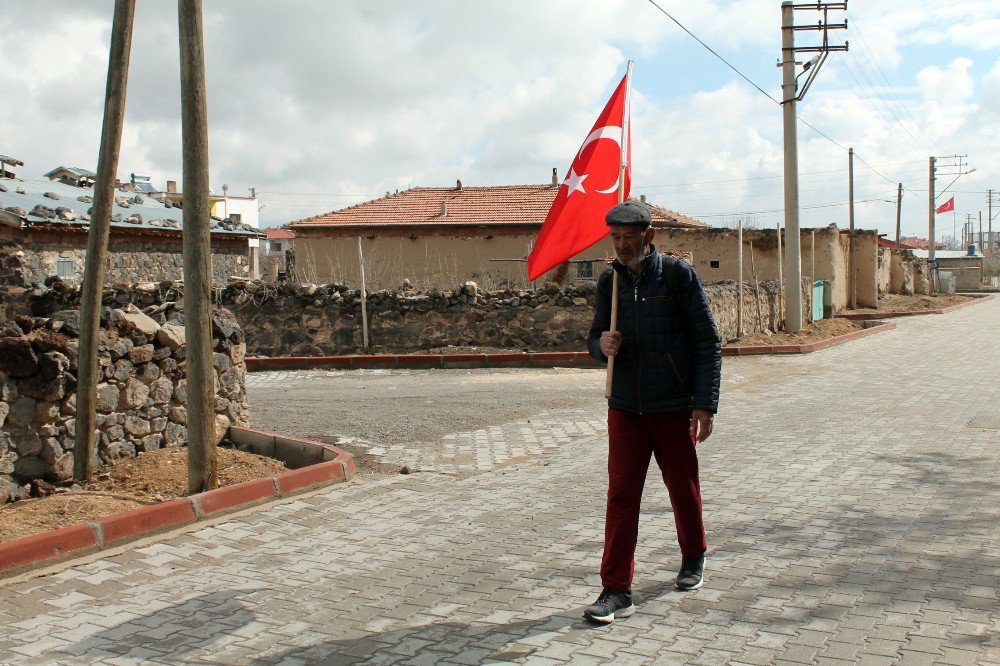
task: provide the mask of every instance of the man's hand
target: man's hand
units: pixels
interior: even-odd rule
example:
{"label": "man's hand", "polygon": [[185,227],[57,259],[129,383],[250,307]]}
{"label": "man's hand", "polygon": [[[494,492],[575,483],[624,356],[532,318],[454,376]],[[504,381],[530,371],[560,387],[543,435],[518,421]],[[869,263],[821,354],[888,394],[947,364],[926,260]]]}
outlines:
{"label": "man's hand", "polygon": [[711,434],[713,430],[713,416],[711,412],[707,410],[693,410],[691,418],[689,431],[696,444],[706,440]]}
{"label": "man's hand", "polygon": [[622,339],[622,333],[617,331],[613,332],[606,331],[602,333],[600,340],[600,348],[602,353],[607,357],[612,357],[616,355],[620,347]]}

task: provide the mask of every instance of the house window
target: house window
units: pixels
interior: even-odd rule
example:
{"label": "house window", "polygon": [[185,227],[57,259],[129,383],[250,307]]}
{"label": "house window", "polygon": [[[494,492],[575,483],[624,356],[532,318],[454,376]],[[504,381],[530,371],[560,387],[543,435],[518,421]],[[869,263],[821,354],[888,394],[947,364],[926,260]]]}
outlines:
{"label": "house window", "polygon": [[242,218],[241,214],[235,213],[229,215],[230,219],[235,223],[241,223],[241,218]]}
{"label": "house window", "polygon": [[74,266],[74,262],[72,258],[58,258],[56,261],[56,275],[61,278],[72,279],[76,279],[76,274]]}
{"label": "house window", "polygon": [[710,263],[710,268],[715,269],[719,269],[720,267],[720,261],[718,260],[711,260]]}
{"label": "house window", "polygon": [[269,244],[269,251],[272,253],[278,253],[282,252],[282,243],[279,241],[271,241]]}
{"label": "house window", "polygon": [[582,262],[577,262],[577,278],[593,278],[593,263],[589,261]]}

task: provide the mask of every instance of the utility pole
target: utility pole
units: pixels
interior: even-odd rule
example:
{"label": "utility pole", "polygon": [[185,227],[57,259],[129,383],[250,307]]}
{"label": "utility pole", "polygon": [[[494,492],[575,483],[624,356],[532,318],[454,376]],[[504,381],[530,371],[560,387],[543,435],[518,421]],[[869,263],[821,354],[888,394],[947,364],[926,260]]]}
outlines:
{"label": "utility pole", "polygon": [[987,193],[988,195],[988,214],[987,218],[988,228],[988,243],[989,256],[993,256],[994,252],[995,241],[993,237],[992,226],[992,222],[994,217],[993,208],[994,189],[989,189]]}
{"label": "utility pole", "polygon": [[183,269],[185,293],[185,324],[187,379],[188,487],[190,493],[201,492],[218,486],[215,416],[216,397],[213,373],[213,346],[211,308],[211,275],[208,127],[207,98],[205,75],[203,16],[201,0],[178,0],[182,118],[183,193]]}
{"label": "utility pole", "polygon": [[979,248],[981,255],[983,252],[983,236],[982,213],[981,209],[978,213],[979,227]]}
{"label": "utility pole", "polygon": [[848,267],[848,286],[850,298],[850,309],[857,309],[856,292],[855,259],[855,233],[854,200],[853,151],[853,146],[849,150],[849,244]]}
{"label": "utility pole", "polygon": [[901,181],[898,185],[897,197],[896,216],[896,225],[895,248],[898,251],[900,247],[901,219],[901,209],[902,189],[902,185]]}
{"label": "utility pole", "polygon": [[[779,65],[782,69],[782,92],[784,151],[784,196],[786,245],[785,266],[785,276],[789,285],[787,292],[785,320],[787,331],[795,333],[802,329],[801,246],[799,219],[799,202],[796,115],[796,102],[803,98],[826,59],[830,51],[846,51],[849,45],[835,46],[829,44],[829,29],[847,29],[847,22],[831,24],[828,19],[829,10],[847,10],[847,2],[818,2],[810,4],[796,4],[788,0],[782,2],[782,53]],[[822,44],[818,46],[795,47],[795,31],[822,31]],[[822,19],[815,24],[795,26],[794,11],[817,11],[822,13]],[[818,54],[806,63],[797,63],[795,57],[798,52],[810,52]],[[808,71],[809,75],[799,93],[797,78]],[[803,71],[797,77],[795,70],[796,64],[803,64]]]}
{"label": "utility pole", "polygon": [[136,0],[116,0],[111,35],[103,124],[94,194],[93,211],[89,230],[81,298],[81,318],[79,348],[74,455],[74,480],[84,482],[91,476],[96,450],[96,412],[100,313],[115,184],[124,118],[128,72]]}
{"label": "utility pole", "polygon": [[[932,156],[929,159],[929,187],[928,210],[928,222],[929,226],[928,235],[928,257],[930,262],[935,262],[935,217],[936,213],[935,200],[935,166],[936,158]],[[931,288],[933,292],[933,271],[931,277]]]}

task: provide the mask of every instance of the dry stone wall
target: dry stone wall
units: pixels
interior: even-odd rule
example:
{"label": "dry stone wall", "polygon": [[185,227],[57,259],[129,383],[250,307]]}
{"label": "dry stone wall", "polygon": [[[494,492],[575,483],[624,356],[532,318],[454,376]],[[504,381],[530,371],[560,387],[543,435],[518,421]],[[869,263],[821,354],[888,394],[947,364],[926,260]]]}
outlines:
{"label": "dry stone wall", "polygon": [[[62,310],[46,318],[18,317],[0,323],[0,503],[25,495],[25,483],[40,478],[59,482],[72,478],[75,440],[79,310]],[[103,308],[99,350],[99,382],[97,390],[98,463],[164,447],[179,446],[186,444],[186,352],[182,310],[172,310],[170,320],[151,307],[152,317],[130,304],[120,308]],[[249,416],[245,385],[245,343],[241,329],[229,313],[223,310],[213,315],[217,439],[221,439],[231,424],[248,425]]]}
{"label": "dry stone wall", "polygon": [[[450,347],[483,347],[542,350],[582,350],[593,316],[595,283],[574,284],[561,289],[551,284],[537,291],[517,290],[486,292],[469,283],[451,291],[377,291],[367,294],[370,352],[402,353]],[[363,353],[361,293],[344,285],[278,284],[237,280],[213,294],[218,304],[230,310],[246,333],[247,352],[253,356],[328,355]],[[150,283],[128,288],[105,290],[104,305],[119,307],[129,303],[167,315],[183,296],[182,287],[175,283]],[[764,281],[757,289],[744,283],[744,332],[782,329],[777,283]],[[729,281],[706,285],[706,291],[724,342],[737,337],[737,283]],[[79,292],[72,286],[55,281],[46,292],[32,298],[32,306],[38,315],[65,308],[77,302]],[[804,310],[810,312],[807,289]]]}

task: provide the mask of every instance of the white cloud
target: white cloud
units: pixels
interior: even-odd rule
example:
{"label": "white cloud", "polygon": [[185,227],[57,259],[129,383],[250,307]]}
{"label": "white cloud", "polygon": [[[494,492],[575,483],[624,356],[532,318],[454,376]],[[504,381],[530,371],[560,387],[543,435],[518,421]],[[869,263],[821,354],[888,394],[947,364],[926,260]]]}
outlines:
{"label": "white cloud", "polygon": [[926,67],[918,72],[917,77],[924,99],[942,104],[955,104],[966,101],[974,94],[974,83],[969,71],[974,61],[968,58],[956,58],[944,68],[933,66]]}
{"label": "white cloud", "polygon": [[[444,0],[429,3],[304,1],[292,3],[218,1],[205,4],[212,184],[241,194],[254,185],[262,194],[264,223],[278,224],[413,185],[547,183],[553,166],[561,174],[631,57],[639,59],[633,126],[636,192],[686,213],[733,214],[782,208],[781,109],[734,76],[650,4],[623,0],[480,3]],[[967,152],[984,177],[1000,176],[994,127],[1000,108],[1000,64],[987,74],[980,67],[997,59],[989,50],[996,2],[889,0],[850,6],[858,24],[851,56],[833,55],[801,109],[804,118],[873,165],[885,165],[885,175],[918,188],[929,151]],[[112,2],[5,0],[0,19],[0,49],[7,65],[0,73],[5,112],[0,118],[0,151],[26,161],[23,171],[36,176],[62,163],[93,168],[97,160]],[[138,3],[120,173],[149,172],[157,182],[181,178],[177,13],[172,3]],[[690,2],[661,3],[683,23],[775,94],[780,12],[773,0]],[[805,207],[846,200],[846,153],[800,124],[803,220],[844,223],[843,210]],[[879,197],[895,186],[858,165],[859,195]],[[894,225],[894,210],[880,201],[866,218],[886,230]],[[932,53],[915,46],[914,34],[936,30],[939,45]],[[677,68],[665,73],[643,64],[660,53]],[[875,88],[853,81],[842,63],[850,57],[855,77],[870,74]],[[701,91],[687,94],[676,80],[686,71]],[[946,47],[977,36],[966,56]],[[915,196],[908,195],[914,221],[922,214]],[[724,83],[704,84],[706,70]],[[761,215],[770,225],[780,214]],[[887,86],[873,63],[891,79]],[[910,62],[924,66],[919,77]]]}

